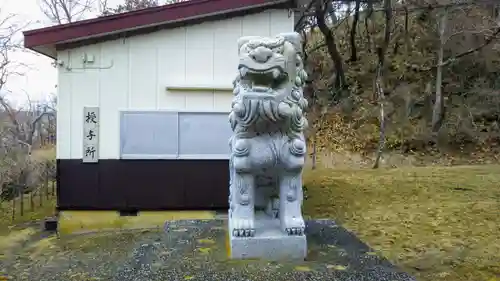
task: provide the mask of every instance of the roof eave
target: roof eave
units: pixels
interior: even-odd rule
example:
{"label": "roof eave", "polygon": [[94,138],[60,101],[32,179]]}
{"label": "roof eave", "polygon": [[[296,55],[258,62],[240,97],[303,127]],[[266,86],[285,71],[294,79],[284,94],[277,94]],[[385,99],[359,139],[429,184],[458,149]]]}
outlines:
{"label": "roof eave", "polygon": [[[208,12],[204,14],[186,17],[136,26],[123,28],[118,28],[105,32],[98,32],[92,33],[92,26],[96,29],[105,22],[108,25],[115,25],[124,18],[129,18],[133,16],[143,16],[148,12],[147,9],[141,13],[137,11],[112,16],[106,19],[106,17],[52,27],[33,30],[23,32],[25,38],[24,43],[25,47],[34,51],[52,58],[56,58],[57,46],[69,43],[73,43],[90,39],[96,39],[116,34],[127,34],[128,32],[162,26],[166,26],[185,23],[187,26],[190,22],[199,21],[204,19],[213,20],[216,16],[231,15],[240,12],[249,11],[259,9],[276,7],[288,4],[291,8],[295,0],[279,0],[263,1],[254,1],[258,4],[250,4],[237,7],[214,12]],[[59,38],[56,34],[63,32],[70,33],[71,29],[78,29],[79,32],[83,29],[91,30],[77,36],[70,37],[66,40],[50,40],[49,38],[55,39]],[[159,10],[150,10],[151,13],[157,13]],[[251,3],[253,0],[246,0]]]}
{"label": "roof eave", "polygon": [[48,45],[44,46],[40,46],[28,47],[26,48],[32,51],[46,56],[53,59],[57,59],[57,50],[55,45]]}

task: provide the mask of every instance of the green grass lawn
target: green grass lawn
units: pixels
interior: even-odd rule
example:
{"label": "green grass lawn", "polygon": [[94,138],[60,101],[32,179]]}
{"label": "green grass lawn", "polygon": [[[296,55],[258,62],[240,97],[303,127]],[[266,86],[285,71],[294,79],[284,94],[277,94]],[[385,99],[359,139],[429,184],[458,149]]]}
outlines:
{"label": "green grass lawn", "polygon": [[[306,197],[304,210],[305,216],[319,218],[333,218],[358,235],[361,239],[397,265],[416,276],[420,281],[496,281],[500,280],[500,165],[487,165],[483,166],[433,167],[372,170],[370,169],[348,170],[321,169],[313,171],[306,171],[304,179]],[[14,223],[22,223],[52,215],[56,203],[52,200],[32,212],[28,211],[30,201],[25,201],[26,212],[23,218],[18,217]],[[16,235],[4,236],[0,241],[0,246],[12,245],[12,241],[23,241],[29,238],[34,229],[15,229],[11,233]],[[10,204],[4,203],[0,208],[0,231],[10,225]]]}
{"label": "green grass lawn", "polygon": [[336,220],[358,235],[363,240],[393,262],[414,275],[420,280],[431,281],[445,280],[454,281],[492,281],[500,280],[500,166],[496,165],[486,166],[434,167],[378,170],[339,170],[325,169],[306,172],[304,182],[306,188],[305,215],[312,217],[328,217]]}

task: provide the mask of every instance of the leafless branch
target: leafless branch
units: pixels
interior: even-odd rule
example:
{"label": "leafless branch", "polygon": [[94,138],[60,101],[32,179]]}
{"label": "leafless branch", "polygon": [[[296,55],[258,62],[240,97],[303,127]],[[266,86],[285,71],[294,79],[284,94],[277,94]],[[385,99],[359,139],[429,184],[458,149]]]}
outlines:
{"label": "leafless branch", "polygon": [[494,32],[481,44],[473,48],[471,48],[463,52],[449,58],[443,61],[442,63],[438,64],[428,67],[424,67],[413,65],[412,65],[405,63],[406,66],[411,68],[417,71],[421,71],[422,72],[434,70],[439,66],[443,67],[451,64],[455,62],[461,58],[479,51],[489,45],[497,39],[499,38],[500,32],[500,28],[498,28],[492,31]]}
{"label": "leafless branch", "polygon": [[104,15],[102,14],[106,14],[109,9],[108,2],[108,0],[99,0],[98,3],[98,10],[99,14]]}
{"label": "leafless branch", "polygon": [[[70,23],[84,18],[87,12],[91,11],[96,3],[95,0],[40,0],[40,9],[51,22],[59,24]],[[103,2],[107,4],[107,0]]]}
{"label": "leafless branch", "polygon": [[311,12],[314,2],[313,0],[312,0],[305,6],[301,12],[301,14],[294,27],[294,30],[298,30],[303,29],[304,23],[304,22],[306,19],[306,17],[314,15],[313,14],[313,12]]}

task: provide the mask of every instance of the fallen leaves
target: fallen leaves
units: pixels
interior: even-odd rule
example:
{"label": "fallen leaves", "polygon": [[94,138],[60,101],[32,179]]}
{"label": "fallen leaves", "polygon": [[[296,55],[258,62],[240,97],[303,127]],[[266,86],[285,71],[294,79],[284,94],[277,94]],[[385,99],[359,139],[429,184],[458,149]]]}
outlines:
{"label": "fallen leaves", "polygon": [[347,267],[342,265],[327,265],[327,268],[330,269],[336,270],[339,271],[343,271],[347,270]]}
{"label": "fallen leaves", "polygon": [[45,238],[38,241],[32,244],[28,247],[27,248],[28,251],[31,251],[31,254],[29,256],[31,260],[35,260],[41,253],[47,249],[50,249],[55,247],[53,241],[58,238],[54,236],[46,238]]}
{"label": "fallen leaves", "polygon": [[198,251],[202,253],[203,254],[208,254],[210,253],[212,249],[210,248],[198,248]]}
{"label": "fallen leaves", "polygon": [[304,272],[308,272],[312,271],[310,267],[306,266],[296,266],[294,269],[297,271]]}
{"label": "fallen leaves", "polygon": [[201,244],[215,244],[215,241],[212,239],[205,238],[203,239],[198,239],[197,242]]}
{"label": "fallen leaves", "polygon": [[36,232],[37,231],[33,228],[25,228],[27,229],[17,230],[13,230],[9,233],[7,235],[1,236],[0,237],[0,251],[4,251],[8,249],[12,248],[24,242],[29,240]]}

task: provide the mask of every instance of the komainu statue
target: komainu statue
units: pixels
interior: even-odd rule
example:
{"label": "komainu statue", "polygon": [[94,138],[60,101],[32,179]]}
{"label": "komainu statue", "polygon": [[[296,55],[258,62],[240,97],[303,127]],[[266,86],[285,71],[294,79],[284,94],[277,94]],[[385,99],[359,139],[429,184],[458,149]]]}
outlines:
{"label": "komainu statue", "polygon": [[288,236],[304,235],[305,226],[301,211],[303,198],[302,185],[302,174],[306,153],[306,145],[303,132],[308,123],[303,113],[308,103],[303,96],[303,88],[306,78],[302,58],[301,36],[297,33],[285,33],[272,38],[250,36],[238,39],[239,55],[239,73],[234,81],[234,97],[229,118],[233,134],[229,141],[230,149],[230,161],[229,230],[233,237],[251,237],[256,235],[256,211],[261,210],[263,214],[277,220],[283,233]]}

